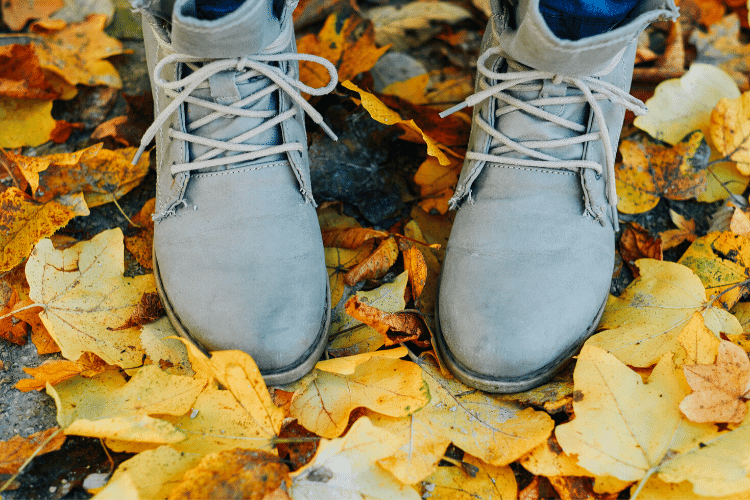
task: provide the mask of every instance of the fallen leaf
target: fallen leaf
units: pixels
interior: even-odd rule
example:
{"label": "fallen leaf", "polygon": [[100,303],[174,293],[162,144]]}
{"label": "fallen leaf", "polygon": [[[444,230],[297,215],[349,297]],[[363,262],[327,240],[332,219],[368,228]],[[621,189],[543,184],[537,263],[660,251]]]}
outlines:
{"label": "fallen leaf", "polygon": [[[652,478],[640,492],[638,498],[641,500],[672,500],[676,499],[683,500],[705,500],[707,497],[694,493],[692,485],[686,481],[678,483],[667,483],[658,478]],[[750,500],[750,490],[734,493],[727,495],[718,496],[710,495],[711,500]]]}
{"label": "fallen leaf", "polygon": [[356,294],[348,300],[345,306],[345,310],[347,314],[373,328],[380,334],[384,336],[386,346],[418,339],[422,333],[422,329],[420,321],[416,315],[408,313],[390,313],[382,311],[366,303],[360,302]]}
{"label": "fallen leaf", "polygon": [[40,2],[24,0],[8,0],[1,4],[2,16],[3,22],[13,31],[20,31],[30,19],[45,18],[64,6],[63,0],[47,0]]}
{"label": "fallen leaf", "polygon": [[18,473],[21,466],[33,455],[37,456],[60,449],[66,438],[65,434],[62,433],[58,427],[53,427],[33,434],[25,438],[17,435],[8,440],[0,443],[0,474],[8,474],[12,475]]}
{"label": "fallen leaf", "polygon": [[685,252],[678,262],[694,271],[701,280],[708,296],[725,309],[730,309],[740,298],[748,287],[740,284],[747,279],[747,274],[750,270],[750,240],[730,232],[713,232],[695,240]]}
{"label": "fallen leaf", "polygon": [[156,321],[165,316],[166,312],[157,293],[155,292],[145,292],[142,296],[138,304],[136,305],[131,314],[121,326],[107,329],[114,331],[124,330],[135,327],[139,327]]}
{"label": "fallen leaf", "polygon": [[720,21],[708,27],[708,33],[704,33],[699,30],[694,30],[689,40],[697,49],[696,63],[710,64],[719,67],[728,73],[742,90],[749,90],[747,72],[750,68],[750,45],[743,45],[740,40],[740,20],[738,14],[730,14]]}
{"label": "fallen leaf", "polygon": [[358,407],[366,407],[383,414],[396,417],[406,416],[415,412],[429,402],[430,396],[420,368],[413,363],[388,357],[374,356],[357,366],[353,373],[336,373],[317,368],[298,383],[301,388],[296,390],[290,410],[291,416],[297,419],[301,425],[323,437],[332,438],[340,435],[346,428],[351,411]]}
{"label": "fallen leaf", "polygon": [[738,235],[742,236],[746,238],[750,238],[750,217],[742,209],[735,207],[732,217],[730,221],[730,230],[734,233]]}
{"label": "fallen leaf", "polygon": [[55,250],[50,240],[46,239],[38,243],[26,265],[26,275],[31,287],[30,298],[38,304],[43,304],[44,310],[40,315],[41,320],[62,351],[64,357],[76,361],[85,351],[91,351],[108,363],[126,368],[133,368],[141,365],[144,352],[140,344],[138,328],[112,332],[109,327],[121,325],[128,319],[144,293],[153,292],[155,287],[152,275],[124,278],[124,248],[120,228],[101,233],[90,240],[61,251]]}
{"label": "fallen leaf", "polygon": [[136,166],[131,163],[136,148],[124,148],[113,151],[105,149],[100,150],[95,156],[87,158],[82,157],[80,162],[75,167],[59,166],[53,163],[39,174],[39,188],[35,194],[35,198],[45,201],[61,194],[83,192],[86,203],[89,207],[95,207],[118,199],[136,187],[146,175],[149,169],[149,155],[143,155]]}
{"label": "fallen leaf", "polygon": [[564,452],[554,436],[550,436],[546,441],[533,449],[519,460],[519,463],[527,470],[533,474],[539,476],[551,477],[556,476],[594,476],[590,472],[578,465],[578,462],[576,458]]}
{"label": "fallen leaf", "polygon": [[677,366],[684,365],[712,364],[716,358],[718,352],[720,340],[717,336],[706,327],[702,315],[698,312],[694,312],[692,317],[680,333],[677,340],[682,348],[682,352],[678,350],[676,360]]}
{"label": "fallen leaf", "polygon": [[[297,43],[300,53],[316,55],[325,58],[337,67],[339,83],[353,79],[359,74],[370,70],[381,56],[389,49],[388,45],[378,48],[375,44],[375,35],[372,24],[356,15],[342,20],[340,13],[334,12],[326,20],[319,34],[309,34],[300,38]],[[300,80],[307,85],[313,87],[323,87],[328,83],[329,77],[328,73],[318,64],[305,61],[300,61]]]}
{"label": "fallen leaf", "polygon": [[83,84],[91,86],[103,85],[122,89],[122,81],[115,67],[104,58],[124,53],[123,45],[120,41],[104,34],[103,30],[107,21],[106,16],[95,14],[88,17],[85,22],[56,25],[37,23],[30,28],[37,33],[32,44],[43,68],[59,76],[71,85]]}
{"label": "fallen leaf", "polygon": [[387,472],[377,465],[377,461],[392,454],[403,443],[397,437],[385,430],[374,426],[366,416],[356,421],[344,437],[328,440],[321,440],[318,450],[312,462],[292,474],[291,496],[296,500],[318,500],[326,498],[367,498],[398,500],[420,500],[420,495],[413,489],[400,483]]}
{"label": "fallen leaf", "polygon": [[658,234],[661,240],[661,250],[667,250],[677,246],[686,240],[692,242],[697,238],[696,232],[696,225],[695,220],[686,218],[674,211],[670,209],[669,213],[672,220],[677,229],[667,230]]}
{"label": "fallen leaf", "polygon": [[[332,313],[331,326],[329,335],[331,339],[328,349],[330,354],[337,357],[354,355],[376,350],[384,345],[384,339],[377,331],[345,313],[343,306]],[[399,275],[391,282],[370,291],[364,292],[360,291],[356,293],[359,300],[379,309],[385,312],[395,312],[403,310],[406,306],[405,294],[408,283],[408,273],[404,272]]]}
{"label": "fallen leaf", "polygon": [[75,215],[71,210],[53,201],[42,203],[36,201],[18,189],[11,187],[0,193],[0,247],[2,251],[0,258],[0,272],[10,270],[22,262],[30,255],[33,248],[41,239],[49,237],[60,228],[66,225]]}
{"label": "fallen leaf", "polygon": [[[429,322],[433,316],[438,291],[440,268],[440,264],[436,256],[437,250],[420,245],[416,245],[414,241],[429,244],[416,220],[410,220],[404,228],[404,235],[413,241],[403,239],[399,241],[399,246],[404,255],[405,268],[408,272],[417,308],[426,315]],[[412,247],[418,248],[427,270],[421,269],[421,263],[417,263],[417,269],[412,270],[412,258],[408,256]],[[424,285],[420,285],[424,272]],[[414,286],[414,281],[420,283],[419,287]],[[421,286],[421,292],[416,292]]]}
{"label": "fallen leaf", "polygon": [[619,242],[620,254],[623,260],[630,268],[635,278],[639,276],[638,269],[635,263],[638,259],[645,258],[649,258],[657,260],[663,260],[663,257],[660,238],[654,239],[646,229],[636,223],[629,223],[623,232]]}
{"label": "fallen leaf", "polygon": [[39,185],[39,173],[45,171],[50,165],[54,164],[60,167],[77,167],[81,160],[87,160],[97,155],[101,150],[102,144],[100,143],[84,149],[70,153],[63,153],[41,156],[34,156],[30,157],[10,152],[5,153],[5,157],[16,165],[26,181],[31,187],[32,194],[36,195]]}
{"label": "fallen leaf", "polygon": [[150,359],[161,366],[163,371],[173,375],[181,375],[190,376],[194,375],[188,356],[187,349],[183,343],[176,338],[168,338],[179,336],[168,318],[163,318],[155,322],[142,326],[140,335],[141,345]]}
{"label": "fallen leaf", "polygon": [[356,265],[344,276],[344,283],[350,286],[354,286],[357,282],[369,279],[376,279],[384,276],[397,260],[399,252],[397,244],[394,237],[389,237],[380,243],[380,244],[371,254]]}
{"label": "fallen leaf", "polygon": [[736,334],[741,332],[741,326],[735,317],[724,310],[709,303],[703,285],[698,277],[689,268],[676,263],[642,259],[637,262],[642,276],[632,282],[619,297],[609,297],[600,325],[605,330],[591,337],[586,345],[604,348],[626,364],[637,367],[653,366],[666,352],[676,352],[680,347],[678,337],[695,312],[699,312],[703,315],[706,327],[717,335],[721,332]]}
{"label": "fallen leaf", "polygon": [[715,364],[699,364],[683,367],[684,373],[688,383],[694,392],[686,397],[680,404],[680,409],[692,422],[717,422],[742,423],[748,407],[743,399],[750,398],[750,361],[746,352],[740,347],[728,341],[721,341]]}
{"label": "fallen leaf", "polygon": [[[27,45],[12,44],[10,45],[0,46],[0,96],[17,99],[27,99],[50,100],[60,97],[60,94],[47,79],[44,72],[40,66],[38,58],[31,47]],[[18,63],[23,60],[23,64]]]}
{"label": "fallen leaf", "polygon": [[697,130],[672,147],[666,146],[647,137],[642,137],[638,140],[628,139],[623,140],[620,146],[623,162],[617,166],[617,188],[620,199],[618,208],[621,212],[631,214],[645,212],[655,207],[661,197],[676,200],[684,200],[696,197],[706,189],[706,171],[710,150],[702,133]]}
{"label": "fallen leaf", "polygon": [[461,166],[460,162],[454,160],[447,165],[443,165],[434,157],[428,157],[420,166],[415,174],[414,179],[415,183],[420,186],[420,197],[425,199],[419,205],[426,211],[436,209],[439,213],[444,214],[448,211],[448,202],[453,195],[455,186],[457,182]]}
{"label": "fallen leaf", "polygon": [[36,147],[48,141],[56,127],[57,123],[51,116],[52,100],[24,99],[16,99],[0,96],[0,147],[9,149],[27,146]]}
{"label": "fallen leaf", "polygon": [[103,372],[108,366],[106,363],[96,356],[90,353],[85,353],[78,361],[74,362],[67,360],[60,360],[48,361],[35,368],[23,368],[24,372],[33,377],[32,379],[21,379],[16,383],[15,388],[23,392],[44,389],[48,383],[53,386],[58,384],[65,380],[81,375],[85,377],[91,377]]}
{"label": "fallen leaf", "polygon": [[404,265],[409,277],[409,282],[412,288],[412,295],[417,302],[427,282],[428,270],[424,255],[420,249],[415,246],[412,246],[403,251]]}
{"label": "fallen leaf", "polygon": [[554,427],[552,419],[545,413],[494,397],[469,387],[454,379],[442,376],[437,365],[426,360],[419,360],[419,367],[429,388],[430,400],[425,407],[405,418],[395,418],[369,413],[374,424],[398,435],[403,443],[399,450],[377,462],[406,485],[422,480],[436,469],[448,446],[452,442],[458,447],[486,463],[498,466],[510,464],[546,440]]}
{"label": "fallen leaf", "polygon": [[140,265],[147,269],[152,269],[152,251],[153,241],[154,223],[152,216],[155,210],[155,198],[150,199],[152,200],[147,201],[138,213],[131,219],[135,225],[139,226],[136,232],[129,236],[125,236],[124,241],[125,246],[134,256]]}
{"label": "fallen leaf", "polygon": [[337,306],[344,294],[345,290],[345,276],[350,270],[369,256],[372,251],[372,245],[365,245],[355,250],[328,247],[324,248],[326,265],[329,277],[331,292],[331,302],[333,309]]}
{"label": "fallen leaf", "polygon": [[710,203],[728,198],[732,195],[740,197],[750,182],[750,176],[744,175],[738,170],[736,163],[729,161],[721,161],[723,157],[715,148],[712,148],[709,163],[706,190],[696,198],[697,202]]}
{"label": "fallen leaf", "polygon": [[414,120],[403,120],[397,112],[390,109],[381,101],[376,96],[361,89],[349,81],[345,81],[341,84],[348,89],[357,92],[360,96],[362,106],[366,109],[373,119],[381,123],[388,125],[399,125],[407,134],[402,138],[411,142],[424,142],[427,146],[427,151],[428,155],[436,157],[441,165],[447,165],[451,162],[446,155],[441,149],[439,144],[426,134],[415,124]]}
{"label": "fallen leaf", "polygon": [[[19,298],[17,290],[11,290],[11,296],[0,312],[0,338],[7,340],[9,342],[20,345],[26,345],[28,335],[26,323],[14,315],[14,311],[20,310],[21,311],[27,310],[30,305],[23,302],[19,302]],[[32,306],[36,310],[40,309]]]}
{"label": "fallen leaf", "polygon": [[747,148],[750,144],[750,92],[747,92],[735,99],[721,99],[717,104],[711,115],[710,124],[711,137],[714,145],[724,157],[737,163],[738,170],[744,175],[750,175],[750,153]]}
{"label": "fallen leaf", "polygon": [[514,401],[525,406],[533,406],[542,407],[549,413],[556,413],[569,410],[572,412],[572,404],[573,398],[577,396],[574,392],[573,381],[573,374],[572,365],[561,371],[545,384],[525,392],[503,395],[500,399]]}
{"label": "fallen leaf", "polygon": [[125,461],[120,464],[105,487],[94,496],[95,500],[120,500],[127,498],[145,500],[154,500],[167,498],[170,492],[182,478],[186,472],[196,466],[204,455],[192,453],[179,452],[168,446],[162,446],[156,449],[144,451]]}
{"label": "fallen leaf", "polygon": [[478,471],[473,475],[469,475],[460,467],[451,466],[447,467],[439,467],[429,476],[422,481],[421,486],[423,494],[428,493],[431,500],[515,500],[517,495],[517,485],[515,477],[511,468],[507,466],[494,466],[483,463],[482,461],[467,454],[464,458],[464,462],[476,467]]}
{"label": "fallen leaf", "polygon": [[706,137],[710,137],[709,126],[711,113],[721,98],[733,99],[741,96],[737,85],[726,72],[712,65],[695,63],[680,79],[671,79],[661,82],[656,88],[653,97],[645,102],[649,113],[635,118],[634,122],[635,126],[645,131],[654,138],[674,145],[681,141],[685,136],[696,130],[701,130]]}
{"label": "fallen leaf", "polygon": [[376,230],[368,228],[352,227],[354,228],[331,228],[322,230],[323,243],[325,247],[335,247],[349,249],[357,249],[374,239],[384,239],[392,236],[388,232]]}
{"label": "fallen leaf", "polygon": [[[318,436],[303,427],[295,420],[283,427],[279,435],[280,442],[277,447],[278,452],[280,457],[285,459],[291,464],[292,470],[296,470],[310,462],[313,458],[318,448],[318,440],[314,439]],[[294,441],[300,438],[307,440]],[[290,440],[286,443],[284,440]]]}
{"label": "fallen leaf", "polygon": [[186,472],[179,483],[171,491],[168,498],[172,500],[192,498],[240,498],[250,500],[264,500],[266,496],[282,486],[286,488],[290,483],[288,467],[276,456],[263,451],[238,448],[219,452],[203,457],[198,465]]}

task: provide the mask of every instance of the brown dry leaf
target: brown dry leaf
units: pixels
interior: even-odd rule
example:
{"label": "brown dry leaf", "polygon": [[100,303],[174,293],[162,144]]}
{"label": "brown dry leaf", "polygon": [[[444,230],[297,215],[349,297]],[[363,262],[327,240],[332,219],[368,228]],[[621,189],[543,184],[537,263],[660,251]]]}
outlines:
{"label": "brown dry leaf", "polygon": [[[277,445],[277,449],[280,457],[286,459],[291,465],[293,470],[296,470],[310,462],[316,453],[318,446],[318,441],[313,439],[317,436],[303,427],[295,419],[283,427],[279,435],[280,440],[289,439],[291,442],[282,442]],[[308,439],[308,441],[294,441],[298,438]]]}
{"label": "brown dry leaf", "polygon": [[325,247],[335,247],[349,249],[358,249],[358,248],[374,239],[383,239],[391,236],[389,232],[365,228],[353,227],[355,228],[332,228],[322,230],[323,243]]}
{"label": "brown dry leaf", "polygon": [[[464,456],[464,462],[476,468],[476,472],[470,475],[463,468],[454,466],[440,467],[421,482],[423,498],[428,498],[432,500],[515,500],[517,495],[517,483],[512,469],[507,466],[495,466],[489,465],[470,455]],[[424,493],[430,493],[425,497]]]}
{"label": "brown dry leaf", "polygon": [[590,477],[562,476],[555,476],[549,478],[550,483],[559,496],[559,500],[577,500],[581,499],[594,500],[617,500],[618,493],[608,494],[596,494],[593,489],[593,482]]}
{"label": "brown dry leaf", "polygon": [[32,194],[38,195],[37,191],[39,186],[39,173],[45,171],[50,165],[54,164],[60,167],[76,167],[81,160],[87,160],[95,156],[101,151],[102,144],[100,143],[87,148],[71,153],[64,153],[41,156],[29,157],[11,152],[5,153],[5,158],[16,166],[25,180],[31,187]]}
{"label": "brown dry leaf", "polygon": [[288,467],[276,456],[263,451],[238,448],[237,449],[218,452],[204,457],[196,467],[186,472],[182,479],[169,494],[169,500],[188,499],[231,498],[241,498],[245,500],[263,500],[278,488],[283,486],[285,490],[290,484]]}
{"label": "brown dry leaf", "polygon": [[31,286],[30,299],[46,308],[39,316],[49,332],[60,347],[65,358],[76,361],[86,350],[95,353],[108,363],[128,368],[140,366],[144,355],[137,328],[113,332],[108,327],[121,325],[128,319],[144,293],[153,292],[155,287],[152,275],[124,278],[124,249],[121,230],[118,228],[101,233],[89,241],[83,242],[61,251],[55,250],[50,240],[46,239],[38,243],[26,265],[26,275]]}
{"label": "brown dry leaf", "polygon": [[150,199],[152,200],[147,201],[138,213],[130,219],[139,226],[138,230],[130,236],[125,236],[124,241],[125,246],[134,256],[140,265],[147,269],[152,269],[152,255],[154,224],[152,217],[151,217],[155,210],[155,198]]}
{"label": "brown dry leaf", "polygon": [[498,466],[510,464],[546,440],[554,428],[554,422],[546,413],[523,407],[517,403],[497,398],[467,386],[456,380],[442,375],[437,365],[425,359],[419,359],[419,365],[429,389],[430,401],[424,408],[405,418],[395,418],[369,413],[374,423],[400,437],[405,444],[396,452],[378,462],[406,485],[422,480],[436,469],[450,442],[486,463]]}
{"label": "brown dry leaf", "polygon": [[[369,71],[383,54],[388,50],[388,46],[379,48],[375,45],[374,30],[371,22],[364,20],[356,15],[341,21],[339,13],[332,13],[327,19],[322,29],[318,35],[310,34],[303,36],[297,41],[298,49],[301,53],[317,55],[325,58],[337,67],[339,82],[352,79],[362,72]],[[300,61],[300,78],[302,82],[311,87],[323,87],[328,83],[329,77],[328,73],[318,64],[305,61]]]}
{"label": "brown dry leaf", "polygon": [[429,211],[434,208],[441,214],[445,214],[448,210],[448,202],[453,195],[455,186],[457,182],[461,167],[461,163],[453,158],[448,165],[441,165],[437,158],[433,157],[428,157],[420,166],[415,174],[414,179],[415,183],[420,186],[420,197],[425,199],[420,201],[420,205],[425,211]]}
{"label": "brown dry leaf", "polygon": [[25,260],[31,252],[34,245],[42,239],[50,236],[56,231],[68,223],[76,215],[73,211],[53,201],[42,203],[36,201],[18,189],[11,187],[0,193],[0,239],[0,247],[2,251],[0,258],[0,272],[9,270]]}
{"label": "brown dry leaf", "polygon": [[373,328],[380,334],[384,336],[386,346],[414,340],[418,339],[422,333],[422,326],[420,321],[416,315],[412,313],[391,313],[385,312],[364,302],[360,302],[359,298],[355,295],[350,298],[345,305],[345,312],[357,320]]}
{"label": "brown dry leaf", "polygon": [[416,124],[413,120],[403,120],[399,114],[391,109],[375,96],[361,89],[348,80],[341,83],[345,88],[357,92],[360,96],[362,106],[368,111],[372,118],[381,123],[388,125],[398,125],[407,133],[401,138],[411,142],[424,142],[427,146],[427,151],[428,155],[436,157],[441,165],[447,165],[451,162],[446,155],[441,149],[441,145],[425,133]]}
{"label": "brown dry leaf", "polygon": [[115,67],[104,58],[124,53],[123,44],[116,39],[104,34],[103,30],[107,21],[106,16],[95,14],[87,17],[86,22],[67,24],[36,23],[30,28],[37,33],[32,44],[40,61],[42,68],[57,75],[72,85],[82,84],[91,86],[102,85],[122,89],[122,81]]}
{"label": "brown dry leaf", "polygon": [[[31,47],[26,45],[13,44],[13,45],[0,46],[0,96],[18,99],[32,99],[49,100],[58,98],[60,94],[47,79],[44,72],[40,66],[38,58]],[[18,63],[23,60],[23,64]]]}
{"label": "brown dry leaf", "polygon": [[117,143],[126,147],[133,146],[139,146],[141,138],[152,123],[154,114],[153,105],[153,100],[149,91],[139,95],[131,95],[124,93],[122,95],[127,104],[126,109],[126,115],[116,117],[102,123],[92,132],[91,137],[94,141],[110,137]]}
{"label": "brown dry leaf", "polygon": [[674,211],[670,209],[670,215],[672,222],[676,225],[678,229],[668,230],[660,233],[659,235],[662,242],[661,247],[662,251],[674,248],[686,240],[692,242],[698,237],[695,233],[696,227],[695,220],[686,218]]}
{"label": "brown dry leaf", "polygon": [[46,0],[42,1],[28,0],[8,0],[1,3],[2,17],[4,23],[13,31],[20,31],[29,20],[43,18],[47,17],[64,6],[63,0]]}
{"label": "brown dry leaf", "polygon": [[739,423],[743,421],[747,410],[746,398],[750,398],[750,361],[746,352],[740,347],[728,341],[721,341],[715,364],[703,364],[683,367],[684,373],[688,383],[694,392],[686,397],[680,404],[680,409],[692,422],[718,422]]}
{"label": "brown dry leaf", "polygon": [[403,251],[404,265],[409,277],[409,282],[412,288],[412,295],[417,302],[427,282],[428,270],[424,255],[420,249],[416,246],[412,246]]}
{"label": "brown dry leaf", "polygon": [[383,429],[373,426],[368,417],[362,417],[355,422],[345,436],[330,440],[321,440],[318,450],[312,462],[292,474],[293,481],[290,493],[295,500],[305,500],[371,498],[394,500],[420,500],[420,495],[411,487],[400,483],[387,472],[377,465],[377,461],[391,454],[403,444],[402,440]]}
{"label": "brown dry leaf", "polygon": [[57,123],[51,116],[52,100],[24,99],[15,99],[0,96],[0,136],[0,147],[9,149],[27,146],[36,147],[50,140],[52,133],[56,130]]}
{"label": "brown dry leaf", "polygon": [[343,296],[345,289],[345,275],[354,267],[360,263],[372,253],[372,244],[367,244],[355,250],[328,247],[324,249],[325,255],[326,267],[328,272],[331,290],[331,303],[333,308],[336,307]]}
{"label": "brown dry leaf", "polygon": [[68,360],[62,360],[48,361],[35,368],[23,368],[24,372],[33,377],[32,379],[21,379],[16,383],[15,388],[23,392],[28,392],[34,390],[40,390],[45,388],[47,383],[53,386],[58,384],[79,374],[85,377],[92,377],[102,372],[109,367],[106,363],[97,356],[91,353],[85,353],[76,363]]}
{"label": "brown dry leaf", "polygon": [[5,442],[0,442],[0,474],[16,474],[20,468],[32,454],[39,455],[60,449],[66,438],[57,426],[33,434],[26,438],[17,435]]}
{"label": "brown dry leaf", "polygon": [[[291,416],[297,419],[301,425],[323,437],[330,438],[338,436],[346,429],[351,411],[358,407],[366,407],[383,414],[398,417],[409,415],[423,407],[431,398],[419,367],[413,363],[381,355],[382,351],[355,356],[319,362],[311,373],[298,382],[290,410]],[[404,355],[406,350],[398,349],[389,355]]]}
{"label": "brown dry leaf", "polygon": [[693,270],[701,280],[708,296],[716,299],[717,304],[729,310],[740,298],[747,289],[747,285],[738,286],[744,281],[750,271],[750,240],[730,232],[713,232],[695,240],[682,256],[678,262]]}
{"label": "brown dry leaf", "polygon": [[139,327],[156,321],[165,316],[166,312],[157,293],[155,292],[147,292],[142,295],[139,303],[134,308],[129,318],[121,326],[108,328],[109,330],[116,331],[128,329],[134,327]]}
{"label": "brown dry leaf", "polygon": [[642,258],[649,258],[659,260],[663,260],[663,256],[660,239],[654,239],[649,232],[637,223],[631,222],[627,226],[623,232],[619,244],[620,254],[623,260],[630,268],[635,278],[639,276],[638,269],[634,262]]}
{"label": "brown dry leaf", "polygon": [[137,165],[132,165],[131,161],[136,148],[125,148],[112,151],[105,149],[100,150],[95,156],[88,158],[82,158],[78,165],[70,167],[53,164],[39,174],[39,188],[34,196],[43,202],[61,194],[83,192],[86,203],[89,207],[93,207],[108,203],[123,196],[138,185],[148,172],[149,166],[149,156],[143,154]]}
{"label": "brown dry leaf", "polygon": [[749,88],[747,73],[750,69],[750,45],[743,45],[740,39],[740,17],[736,14],[730,14],[719,22],[712,24],[709,28],[708,33],[704,33],[699,30],[694,30],[690,37],[690,41],[697,49],[696,63],[711,64],[720,68],[730,75],[743,92]]}
{"label": "brown dry leaf", "polygon": [[620,146],[623,162],[617,165],[617,187],[619,199],[618,209],[624,213],[633,214],[645,212],[655,207],[661,197],[676,200],[684,200],[696,197],[706,189],[706,168],[710,151],[702,132],[694,131],[674,146],[670,147],[643,135],[623,140]]}
{"label": "brown dry leaf", "polygon": [[349,271],[344,277],[344,281],[347,285],[352,286],[358,282],[368,279],[376,279],[384,276],[397,260],[399,252],[398,246],[394,237],[389,237],[380,243],[376,250]]}
{"label": "brown dry leaf", "polygon": [[[399,241],[399,246],[404,254],[405,268],[408,271],[417,308],[429,318],[433,317],[438,290],[440,268],[440,264],[436,255],[439,250],[416,244],[412,241],[428,244],[428,239],[424,236],[420,227],[416,220],[410,220],[404,228],[404,235],[413,241],[403,239]],[[416,247],[421,254],[426,270],[424,277],[424,284],[417,294],[418,287],[414,287],[414,281],[421,282],[423,271],[420,264],[417,265],[418,269],[412,271],[412,258],[408,256],[410,247]]]}
{"label": "brown dry leaf", "polygon": [[630,284],[619,297],[609,297],[600,325],[604,330],[587,340],[587,345],[602,347],[630,366],[649,367],[656,363],[667,352],[676,352],[681,348],[678,340],[680,333],[696,311],[703,315],[706,327],[714,333],[738,334],[743,330],[736,318],[725,310],[708,302],[704,286],[691,269],[676,263],[644,259],[637,261],[641,276]]}
{"label": "brown dry leaf", "polygon": [[738,170],[745,175],[750,175],[750,153],[748,149],[750,145],[750,92],[746,92],[736,99],[721,99],[716,106],[711,114],[710,127],[712,141],[717,150],[726,158],[737,163]]}

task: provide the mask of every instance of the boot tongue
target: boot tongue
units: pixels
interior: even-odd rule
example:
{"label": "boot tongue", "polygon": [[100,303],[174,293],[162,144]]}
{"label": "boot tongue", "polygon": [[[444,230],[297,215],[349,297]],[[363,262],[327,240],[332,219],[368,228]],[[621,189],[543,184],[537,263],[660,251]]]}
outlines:
{"label": "boot tongue", "polygon": [[214,20],[198,19],[195,0],[176,0],[172,18],[171,42],[176,52],[199,57],[214,58],[230,58],[259,53],[274,42],[281,33],[281,22],[275,12],[272,0],[246,1],[234,12]]}

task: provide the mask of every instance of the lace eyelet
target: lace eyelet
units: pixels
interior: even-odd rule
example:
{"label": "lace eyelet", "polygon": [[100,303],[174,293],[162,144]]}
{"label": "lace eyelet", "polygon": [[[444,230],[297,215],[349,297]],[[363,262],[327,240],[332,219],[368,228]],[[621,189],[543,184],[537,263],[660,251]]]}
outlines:
{"label": "lace eyelet", "polygon": [[601,180],[602,176],[600,173],[595,173],[595,177],[597,181],[600,180]]}

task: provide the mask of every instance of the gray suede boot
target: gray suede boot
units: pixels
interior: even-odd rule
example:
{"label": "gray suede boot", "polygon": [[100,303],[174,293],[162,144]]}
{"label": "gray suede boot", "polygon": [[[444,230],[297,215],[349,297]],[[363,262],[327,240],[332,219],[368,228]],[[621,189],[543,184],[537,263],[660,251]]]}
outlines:
{"label": "gray suede boot", "polygon": [[616,195],[614,172],[615,154],[626,108],[638,114],[645,112],[641,102],[628,95],[638,35],[651,21],[676,18],[677,11],[672,0],[643,0],[617,28],[609,32],[576,41],[560,40],[550,31],[539,11],[538,0],[520,0],[514,7],[500,0],[493,2],[493,15],[486,31],[479,62],[476,93],[446,114],[467,105],[474,105],[473,126],[467,155],[452,203],[454,207],[461,202],[449,240],[441,278],[435,346],[438,353],[457,378],[471,386],[490,392],[519,392],[544,383],[563,367],[595,330],[607,299],[614,262],[614,234],[617,227]]}
{"label": "gray suede boot", "polygon": [[[311,370],[325,348],[330,310],[330,296],[322,242],[310,186],[304,111],[320,124],[323,118],[300,96],[300,90],[317,96],[330,91],[337,83],[336,68],[324,59],[297,54],[291,18],[296,2],[246,1],[237,11],[213,21],[196,19],[194,1],[181,0],[141,4],[146,51],[155,102],[156,121],[144,136],[141,149],[157,136],[157,189],[154,243],[154,271],[159,295],[176,330],[207,351],[239,349],[252,355],[268,384],[281,384],[297,380]],[[298,81],[298,62],[301,58],[321,63],[332,76],[328,87],[312,90]],[[173,6],[170,25],[162,17]]]}

